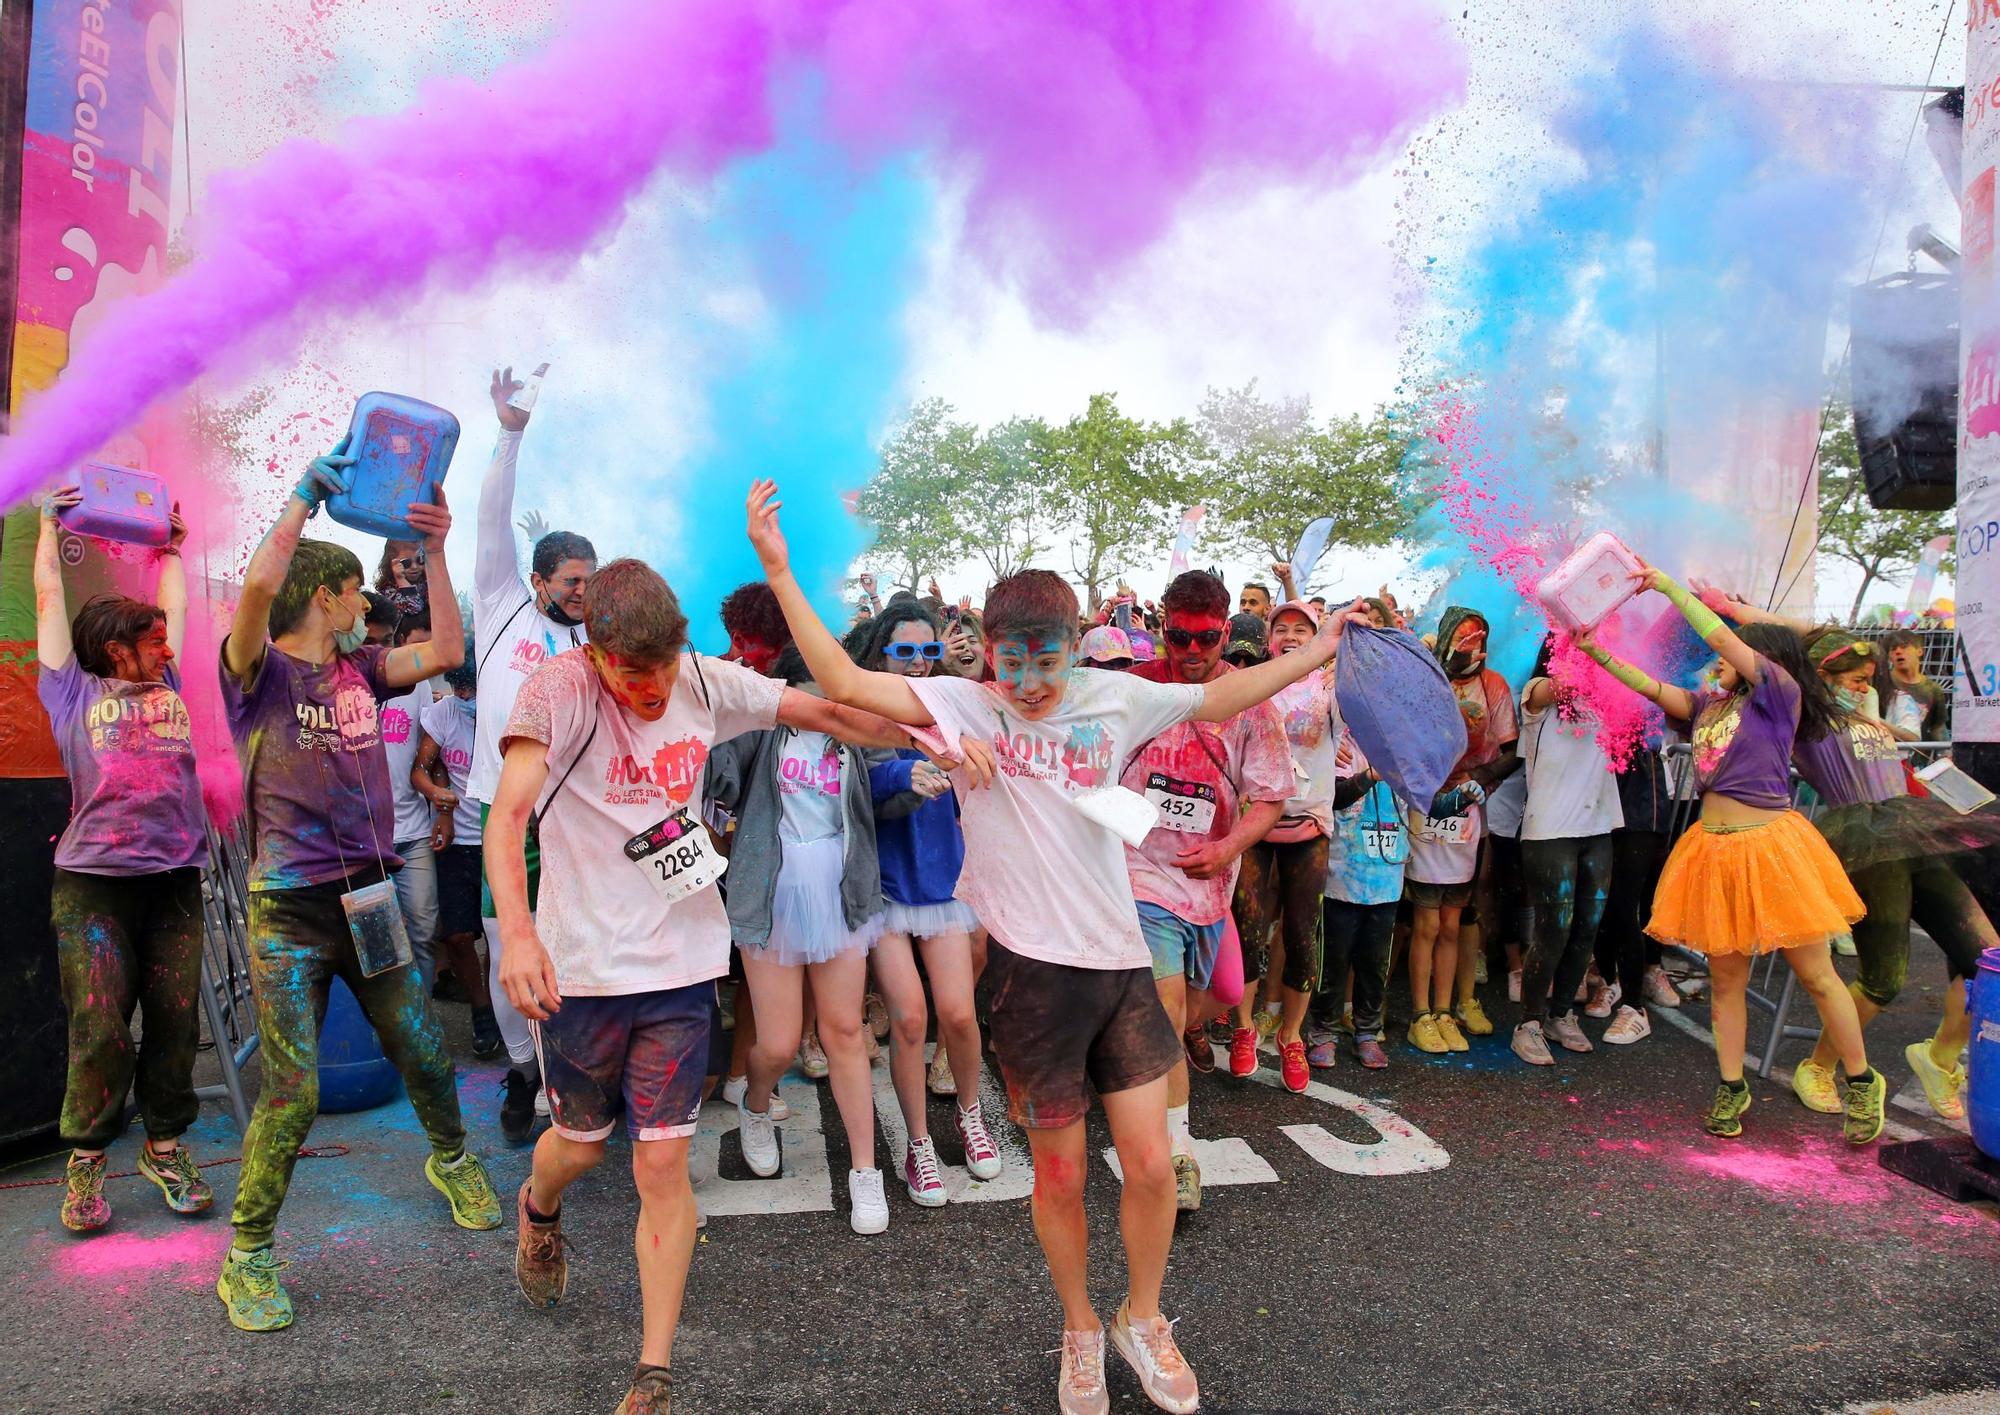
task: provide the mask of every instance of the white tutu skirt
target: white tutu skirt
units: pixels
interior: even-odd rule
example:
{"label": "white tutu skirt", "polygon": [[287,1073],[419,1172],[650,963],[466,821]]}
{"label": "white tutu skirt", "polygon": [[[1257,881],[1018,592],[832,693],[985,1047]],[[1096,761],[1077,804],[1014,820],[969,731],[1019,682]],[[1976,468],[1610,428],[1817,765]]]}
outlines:
{"label": "white tutu skirt", "polygon": [[953,900],[938,904],[908,905],[889,900],[885,902],[884,932],[903,934],[915,939],[931,938],[954,933],[969,933],[978,926],[977,916],[970,907],[961,901]]}
{"label": "white tutu skirt", "polygon": [[772,903],[770,940],[756,956],[787,966],[822,963],[854,950],[866,951],[884,931],[884,917],[878,913],[852,932],[845,925],[840,893],[844,861],[844,836],[834,836],[802,844],[786,842]]}

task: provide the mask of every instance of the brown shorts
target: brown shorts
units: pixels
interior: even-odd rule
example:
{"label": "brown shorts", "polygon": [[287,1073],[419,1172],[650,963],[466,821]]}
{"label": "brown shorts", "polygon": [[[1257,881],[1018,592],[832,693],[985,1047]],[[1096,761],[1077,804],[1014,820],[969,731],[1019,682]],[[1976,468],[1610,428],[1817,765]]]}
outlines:
{"label": "brown shorts", "polygon": [[1060,1129],[1085,1119],[1093,1090],[1101,1095],[1137,1088],[1169,1073],[1182,1054],[1182,1045],[1159,1000],[1150,967],[1101,971],[1051,963],[1012,953],[996,939],[990,941],[982,984],[990,988],[990,1033],[1008,1095],[1010,1118],[1023,1128]]}
{"label": "brown shorts", "polygon": [[1470,881],[1452,884],[1436,884],[1409,880],[1405,886],[1405,896],[1416,907],[1435,909],[1442,907],[1462,908],[1470,903],[1474,884]]}

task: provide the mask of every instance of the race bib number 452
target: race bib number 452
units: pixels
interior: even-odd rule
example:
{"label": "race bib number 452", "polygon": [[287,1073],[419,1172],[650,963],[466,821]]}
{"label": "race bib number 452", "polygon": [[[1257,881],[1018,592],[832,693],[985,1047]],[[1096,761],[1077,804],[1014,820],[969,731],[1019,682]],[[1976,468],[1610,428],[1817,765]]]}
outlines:
{"label": "race bib number 452", "polygon": [[663,901],[672,905],[713,884],[723,875],[727,862],[713,850],[707,831],[682,810],[626,841],[623,850]]}
{"label": "race bib number 452", "polygon": [[1148,774],[1144,795],[1160,812],[1159,826],[1175,831],[1206,836],[1211,831],[1217,811],[1217,796],[1213,787],[1204,783],[1182,781],[1158,772]]}

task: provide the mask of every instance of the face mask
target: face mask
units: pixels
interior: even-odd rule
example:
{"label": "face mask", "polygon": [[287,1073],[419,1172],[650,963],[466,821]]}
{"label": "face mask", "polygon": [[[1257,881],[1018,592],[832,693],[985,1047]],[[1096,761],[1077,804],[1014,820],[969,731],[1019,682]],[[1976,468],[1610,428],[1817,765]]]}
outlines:
{"label": "face mask", "polygon": [[356,615],[348,629],[335,629],[333,636],[337,652],[344,655],[354,653],[365,645],[367,637],[367,627],[365,616]]}
{"label": "face mask", "polygon": [[1485,654],[1460,650],[1448,652],[1443,665],[1449,677],[1457,680],[1470,676],[1481,668],[1485,661]]}
{"label": "face mask", "polygon": [[1854,712],[1860,709],[1864,700],[1851,689],[1843,686],[1835,689],[1832,695],[1834,700],[1841,709],[1847,712]]}

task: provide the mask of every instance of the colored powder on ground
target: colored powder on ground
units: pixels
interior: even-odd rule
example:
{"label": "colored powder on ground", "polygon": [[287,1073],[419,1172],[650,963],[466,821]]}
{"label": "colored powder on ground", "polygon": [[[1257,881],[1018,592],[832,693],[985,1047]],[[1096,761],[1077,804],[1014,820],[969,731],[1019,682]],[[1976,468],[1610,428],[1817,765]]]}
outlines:
{"label": "colored powder on ground", "polygon": [[1754,1186],[1774,1197],[1803,1199],[1817,1204],[1866,1205],[1909,1201],[1914,1190],[1878,1165],[1872,1149],[1837,1154],[1821,1146],[1790,1152],[1731,1145],[1712,1150],[1690,1150],[1678,1156],[1679,1162],[1697,1171]]}
{"label": "colored powder on ground", "polygon": [[58,1276],[68,1279],[96,1279],[160,1275],[183,1281],[213,1282],[232,1234],[226,1225],[212,1225],[152,1236],[129,1233],[100,1234],[66,1243],[54,1250],[51,1265]]}

